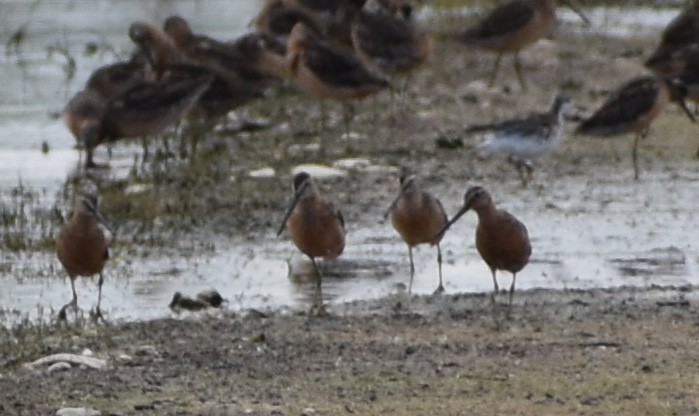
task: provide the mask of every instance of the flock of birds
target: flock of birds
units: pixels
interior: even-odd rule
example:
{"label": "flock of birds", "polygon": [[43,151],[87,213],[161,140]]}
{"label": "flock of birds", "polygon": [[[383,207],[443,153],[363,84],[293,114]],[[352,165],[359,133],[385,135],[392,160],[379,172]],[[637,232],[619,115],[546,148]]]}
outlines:
{"label": "flock of birds", "polygon": [[[153,136],[184,121],[191,128],[192,156],[202,134],[225,118],[230,111],[260,96],[288,76],[310,95],[344,101],[362,98],[393,87],[389,77],[415,69],[429,57],[432,45],[431,37],[413,19],[413,6],[409,0],[268,0],[255,22],[256,30],[229,43],[194,33],[186,20],[176,15],[166,19],[162,28],[148,22],[134,22],[128,32],[137,48],[130,60],[101,67],[90,76],[85,88],[71,99],[64,111],[64,121],[80,145],[87,150],[86,169],[95,166],[93,151],[100,144],[118,139]],[[611,94],[595,113],[580,123],[575,132],[603,136],[636,133],[633,152],[635,178],[639,176],[637,160],[638,141],[669,102],[676,102],[693,121],[693,114],[685,107],[685,99],[699,100],[699,0],[695,1],[664,30],[659,47],[644,64],[654,72],[628,81]],[[414,174],[400,177],[400,193],[385,214],[409,247],[411,291],[414,272],[412,248],[420,244],[437,245],[440,284],[435,292],[443,292],[440,241],[449,227],[469,209],[475,210],[479,220],[476,232],[476,249],[492,271],[494,294],[499,291],[496,270],[511,271],[510,304],[515,289],[515,275],[527,265],[532,250],[526,227],[512,215],[496,207],[487,190],[476,186],[466,191],[463,207],[450,221],[438,199],[422,189]],[[458,37],[463,42],[497,54],[490,82],[494,82],[502,55],[514,52],[514,66],[523,91],[526,87],[518,58],[519,51],[547,34],[555,20],[556,0],[512,0],[495,8],[478,23]],[[345,230],[342,214],[322,198],[309,174],[302,172],[293,177],[294,198],[279,228],[280,235],[286,227],[295,245],[312,260],[317,277],[314,311],[322,313],[321,277],[315,258],[333,259],[344,252]],[[532,161],[552,150],[562,138],[562,125],[573,104],[569,95],[558,94],[549,111],[519,119],[468,127],[467,132],[492,131],[492,135],[479,147],[480,151],[505,153],[519,170],[524,185],[532,175]],[[99,294],[95,315],[99,318],[103,269],[108,258],[108,244],[100,226],[104,221],[98,212],[97,197],[89,195],[78,199],[72,216],[57,239],[57,255],[70,277],[74,299],[60,310],[59,318],[65,319],[68,307],[78,310],[74,278],[99,274]],[[574,8],[586,23],[584,14]]]}

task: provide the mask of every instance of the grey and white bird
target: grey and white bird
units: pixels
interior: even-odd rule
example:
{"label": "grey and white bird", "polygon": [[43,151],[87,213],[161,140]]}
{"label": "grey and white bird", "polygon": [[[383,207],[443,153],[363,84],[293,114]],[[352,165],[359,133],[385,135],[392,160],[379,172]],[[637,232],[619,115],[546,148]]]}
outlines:
{"label": "grey and white bird", "polygon": [[533,162],[541,157],[550,153],[557,147],[564,137],[564,118],[572,112],[573,104],[569,96],[561,93],[556,95],[550,108],[547,112],[530,114],[524,117],[493,123],[469,126],[465,129],[465,133],[489,132],[484,141],[475,148],[479,154],[504,154],[517,169],[524,186],[526,186],[531,179],[533,171]]}

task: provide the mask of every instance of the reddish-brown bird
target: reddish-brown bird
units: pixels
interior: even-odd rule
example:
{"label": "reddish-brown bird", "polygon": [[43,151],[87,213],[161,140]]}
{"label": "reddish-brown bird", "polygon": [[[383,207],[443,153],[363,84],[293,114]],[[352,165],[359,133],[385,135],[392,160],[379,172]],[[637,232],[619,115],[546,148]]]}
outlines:
{"label": "reddish-brown bird", "polygon": [[[465,31],[459,38],[464,42],[498,54],[488,85],[493,86],[498,71],[502,55],[506,53],[514,53],[514,65],[519,82],[522,88],[526,88],[521,72],[521,65],[519,59],[519,51],[529,45],[537,41],[549,32],[555,20],[555,14],[557,6],[557,0],[513,0],[499,6],[494,9],[481,21],[475,26]],[[590,22],[570,0],[563,1],[586,22]]]}
{"label": "reddish-brown bird", "polygon": [[464,197],[464,205],[439,233],[443,233],[465,213],[470,209],[475,210],[478,217],[478,224],[476,230],[476,249],[491,270],[494,286],[493,300],[499,289],[495,270],[504,270],[512,273],[512,281],[509,291],[509,301],[511,305],[515,287],[516,274],[522,270],[528,263],[532,250],[526,226],[511,214],[506,211],[496,207],[489,193],[480,186],[474,186],[467,191]]}
{"label": "reddish-brown bird", "polygon": [[434,294],[444,292],[442,277],[442,256],[440,244],[443,235],[439,233],[447,223],[447,217],[442,205],[439,200],[429,193],[423,190],[414,175],[407,176],[403,175],[400,179],[401,188],[398,196],[392,203],[383,218],[387,218],[390,213],[393,226],[408,246],[410,265],[410,281],[407,293],[411,293],[415,270],[412,253],[413,247],[422,244],[429,244],[437,247],[437,257],[439,272],[439,284]]}
{"label": "reddish-brown bird", "polygon": [[56,244],[56,252],[59,260],[70,277],[73,297],[71,301],[60,309],[58,316],[60,320],[66,320],[66,308],[71,307],[77,312],[78,306],[74,281],[79,276],[89,277],[99,273],[98,288],[98,299],[94,314],[95,318],[103,318],[100,308],[103,279],[103,270],[109,255],[107,240],[101,227],[105,222],[98,210],[97,196],[87,195],[77,200],[72,217],[59,234]]}
{"label": "reddish-brown bird", "polygon": [[310,175],[304,171],[295,175],[293,179],[294,197],[278,231],[277,235],[281,235],[286,226],[292,240],[299,250],[311,259],[316,275],[316,289],[313,309],[319,314],[324,314],[325,310],[323,306],[321,286],[322,277],[315,260],[316,257],[322,257],[326,260],[331,260],[337,257],[343,252],[345,244],[345,224],[341,213],[330,203],[324,200],[319,193]]}

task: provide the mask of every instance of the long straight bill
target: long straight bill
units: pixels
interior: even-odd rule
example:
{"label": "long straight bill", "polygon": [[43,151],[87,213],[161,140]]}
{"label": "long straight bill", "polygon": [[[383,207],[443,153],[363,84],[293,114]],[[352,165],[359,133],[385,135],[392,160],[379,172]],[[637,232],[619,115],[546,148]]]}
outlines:
{"label": "long straight bill", "polygon": [[299,201],[305,190],[309,185],[309,181],[305,181],[295,194],[291,204],[288,209],[277,232],[277,236],[281,235],[286,225],[287,220],[293,211]]}

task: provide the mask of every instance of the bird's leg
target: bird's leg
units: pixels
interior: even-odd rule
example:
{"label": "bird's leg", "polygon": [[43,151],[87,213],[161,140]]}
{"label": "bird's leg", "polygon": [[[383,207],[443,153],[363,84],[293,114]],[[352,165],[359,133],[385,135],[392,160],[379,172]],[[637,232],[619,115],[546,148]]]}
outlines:
{"label": "bird's leg", "polygon": [[638,148],[639,142],[642,136],[641,134],[636,134],[634,138],[634,140],[632,148],[632,157],[634,169],[634,179],[637,180],[639,179],[638,156]]}
{"label": "bird's leg", "polygon": [[141,138],[141,142],[143,151],[142,162],[143,164],[149,157],[149,153],[147,137],[143,136]]}
{"label": "bird's leg", "polygon": [[324,307],[322,299],[322,291],[321,287],[322,279],[320,271],[314,258],[309,256],[310,257],[315,271],[316,277],[316,288],[314,298],[314,303],[310,312],[314,313],[318,316],[324,316],[328,314]]}
{"label": "bird's leg", "polygon": [[326,115],[327,117],[326,100],[324,99],[320,99],[319,108],[320,115],[319,116],[320,125],[319,126],[320,132],[323,132],[326,128]]}
{"label": "bird's leg", "polygon": [[101,320],[104,322],[104,318],[101,311],[100,304],[101,306],[102,287],[104,279],[103,278],[103,273],[101,272],[99,273],[98,288],[98,300],[97,305],[92,316],[95,322],[96,321]]}
{"label": "bird's leg", "polygon": [[522,71],[521,64],[519,58],[519,51],[516,51],[514,55],[514,65],[519,82],[523,92],[527,90],[527,88],[522,75]]}
{"label": "bird's leg", "polygon": [[492,88],[494,84],[495,79],[499,69],[500,63],[502,56],[503,52],[499,52],[496,59],[494,68],[489,81],[488,86],[490,88]]}
{"label": "bird's leg", "polygon": [[499,288],[496,277],[496,270],[493,268],[491,268],[491,270],[494,286],[494,291],[492,296],[491,299],[494,304],[495,301],[495,297],[499,291]]}
{"label": "bird's leg", "polygon": [[344,130],[344,135],[345,139],[350,140],[350,126],[351,122],[354,117],[354,107],[351,103],[343,102],[343,114]]}
{"label": "bird's leg", "polygon": [[91,147],[87,147],[86,150],[86,158],[85,167],[88,168],[92,168],[96,167],[96,165],[93,159],[93,150],[95,150]]}
{"label": "bird's leg", "polygon": [[58,314],[58,321],[67,321],[66,314],[66,309],[69,307],[73,307],[75,314],[76,321],[77,319],[77,311],[78,307],[77,302],[77,295],[74,284],[74,277],[70,276],[72,292],[73,296],[72,300],[61,308]]}
{"label": "bird's leg", "polygon": [[412,252],[412,246],[409,245],[409,250],[410,270],[410,279],[409,283],[408,294],[411,294],[412,287],[414,276],[415,271]]}
{"label": "bird's leg", "polygon": [[442,275],[442,256],[441,249],[439,243],[437,245],[437,256],[439,275],[439,284],[437,288],[434,292],[434,294],[439,294],[444,293],[445,290],[443,286]]}
{"label": "bird's leg", "polygon": [[511,306],[512,304],[513,296],[515,289],[515,287],[516,273],[513,273],[513,276],[511,285],[509,291],[509,305]]}

